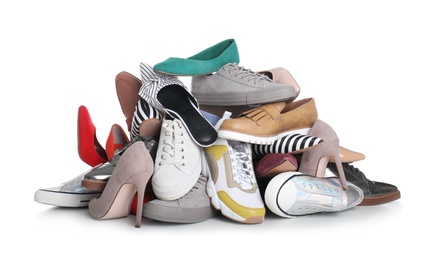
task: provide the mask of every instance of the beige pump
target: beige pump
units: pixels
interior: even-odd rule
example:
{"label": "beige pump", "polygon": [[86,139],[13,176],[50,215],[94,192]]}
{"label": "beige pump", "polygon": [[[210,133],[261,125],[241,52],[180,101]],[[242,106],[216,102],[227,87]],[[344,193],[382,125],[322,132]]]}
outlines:
{"label": "beige pump", "polygon": [[142,219],[142,211],[145,189],[148,182],[154,171],[154,163],[152,158],[142,141],[137,141],[127,148],[121,156],[110,178],[107,183],[103,192],[100,197],[92,199],[88,205],[90,214],[95,218],[104,219],[122,218],[129,215],[132,201],[137,192],[136,228],[140,228]]}
{"label": "beige pump", "polygon": [[341,181],[343,189],[346,190],[348,188],[344,172],[342,166],[340,156],[339,144],[339,140],[337,135],[333,129],[326,123],[318,119],[313,125],[308,135],[320,137],[324,140],[321,144],[314,147],[302,153],[301,161],[300,163],[299,172],[310,175],[323,178],[330,158],[333,158],[337,168]]}

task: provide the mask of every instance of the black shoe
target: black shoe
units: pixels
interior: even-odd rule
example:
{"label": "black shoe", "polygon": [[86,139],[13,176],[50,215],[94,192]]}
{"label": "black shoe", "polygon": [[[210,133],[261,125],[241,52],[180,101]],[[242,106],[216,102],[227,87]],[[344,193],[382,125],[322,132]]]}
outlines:
{"label": "black shoe", "polygon": [[[398,199],[401,197],[400,192],[396,186],[391,184],[380,182],[372,181],[366,178],[365,174],[357,168],[353,166],[349,163],[342,163],[342,167],[345,174],[346,180],[361,188],[364,194],[364,200],[357,206],[364,206],[377,205],[387,203]],[[330,162],[327,167],[330,171],[336,175],[339,175],[335,163]]]}

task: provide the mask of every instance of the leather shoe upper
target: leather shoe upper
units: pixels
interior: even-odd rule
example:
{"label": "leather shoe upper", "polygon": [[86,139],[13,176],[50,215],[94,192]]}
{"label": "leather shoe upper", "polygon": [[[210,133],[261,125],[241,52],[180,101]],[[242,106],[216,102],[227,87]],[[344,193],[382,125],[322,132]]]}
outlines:
{"label": "leather shoe upper", "polygon": [[[341,163],[347,180],[362,189],[365,197],[385,195],[391,193],[398,191],[398,188],[394,185],[382,182],[378,182],[369,180],[362,171],[348,163]],[[338,174],[335,163],[328,163],[328,167],[331,172]]]}
{"label": "leather shoe upper", "polygon": [[290,103],[280,102],[268,104],[243,112],[238,118],[226,119],[222,124],[219,131],[227,131],[241,133],[256,136],[272,136],[280,134],[284,132],[306,128],[310,128],[318,118],[318,114],[316,108],[314,98],[307,98]]}

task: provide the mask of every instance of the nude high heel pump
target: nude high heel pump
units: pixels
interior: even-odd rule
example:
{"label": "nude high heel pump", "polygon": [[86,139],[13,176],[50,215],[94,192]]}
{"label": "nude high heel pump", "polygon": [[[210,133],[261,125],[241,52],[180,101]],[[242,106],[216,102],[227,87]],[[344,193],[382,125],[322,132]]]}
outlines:
{"label": "nude high heel pump", "polygon": [[318,177],[324,177],[326,169],[331,157],[333,159],[337,167],[338,172],[340,177],[343,189],[347,191],[348,187],[344,172],[342,167],[339,150],[339,140],[337,135],[333,129],[326,123],[318,119],[313,125],[308,135],[317,136],[324,140],[321,144],[306,151],[302,153],[301,157],[300,166],[298,171],[302,173]]}
{"label": "nude high heel pump", "polygon": [[117,163],[115,168],[100,197],[90,200],[88,207],[91,215],[96,218],[103,219],[107,219],[120,218],[128,216],[130,212],[133,200],[135,194],[137,194],[136,221],[136,227],[140,228],[142,219],[142,210],[146,186],[154,170],[154,162],[143,141],[137,141],[127,148]]}

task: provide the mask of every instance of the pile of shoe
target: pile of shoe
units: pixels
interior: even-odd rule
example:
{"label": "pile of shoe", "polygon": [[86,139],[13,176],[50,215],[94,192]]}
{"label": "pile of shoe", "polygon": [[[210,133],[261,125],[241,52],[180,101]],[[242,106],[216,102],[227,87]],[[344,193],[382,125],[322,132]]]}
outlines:
{"label": "pile of shoe", "polygon": [[[171,57],[153,66],[140,62],[141,79],[123,70],[115,77],[116,93],[126,120],[127,132],[118,124],[113,124],[104,148],[97,139],[95,127],[86,106],[78,107],[78,150],[80,158],[90,166],[89,170],[57,187],[36,190],[34,197],[35,202],[62,207],[88,207],[90,215],[97,219],[110,219],[136,215],[136,227],[140,227],[142,217],[159,221],[177,223],[197,223],[221,215],[234,221],[242,223],[262,223],[268,211],[285,218],[344,211],[356,206],[377,205],[400,199],[400,192],[396,186],[387,183],[371,181],[351,163],[365,159],[365,155],[340,146],[337,134],[328,124],[319,118],[314,98],[297,99],[301,89],[287,69],[280,67],[256,72],[239,65],[240,60],[235,39],[226,39],[188,58]],[[187,87],[180,81],[179,76],[191,76],[191,86]]]}

